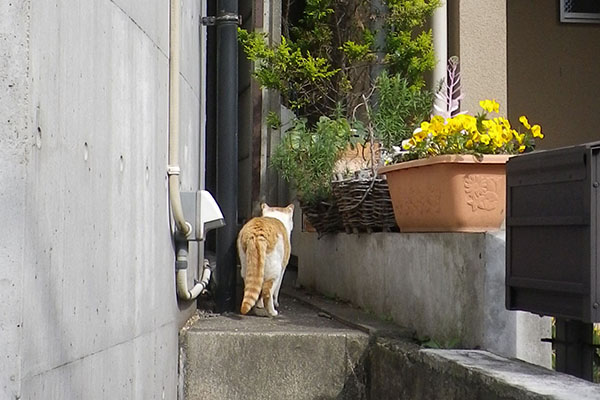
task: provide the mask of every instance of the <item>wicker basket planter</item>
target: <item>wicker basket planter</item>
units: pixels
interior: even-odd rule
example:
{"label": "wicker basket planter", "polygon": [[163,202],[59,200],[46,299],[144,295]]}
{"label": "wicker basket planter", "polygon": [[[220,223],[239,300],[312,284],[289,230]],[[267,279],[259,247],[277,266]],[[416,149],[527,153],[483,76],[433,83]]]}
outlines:
{"label": "wicker basket planter", "polygon": [[365,174],[363,170],[363,173],[358,173],[351,179],[336,180],[332,182],[332,187],[340,212],[345,230],[348,233],[383,231],[397,230],[393,207],[388,188],[386,177],[382,175]]}
{"label": "wicker basket planter", "polygon": [[305,216],[310,224],[317,232],[321,236],[330,233],[334,233],[344,231],[344,227],[338,206],[333,200],[331,203],[321,202],[314,204],[307,204],[301,203],[301,207]]}

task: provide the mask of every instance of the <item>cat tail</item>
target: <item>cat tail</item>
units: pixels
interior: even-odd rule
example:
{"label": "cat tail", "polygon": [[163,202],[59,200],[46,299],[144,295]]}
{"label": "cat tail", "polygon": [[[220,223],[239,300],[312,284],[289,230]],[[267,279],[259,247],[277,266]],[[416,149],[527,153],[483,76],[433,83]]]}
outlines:
{"label": "cat tail", "polygon": [[264,277],[265,261],[267,246],[267,241],[261,237],[253,237],[247,242],[246,253],[246,264],[247,262],[246,272],[244,294],[241,307],[241,314],[247,314],[256,303],[258,299],[262,289]]}

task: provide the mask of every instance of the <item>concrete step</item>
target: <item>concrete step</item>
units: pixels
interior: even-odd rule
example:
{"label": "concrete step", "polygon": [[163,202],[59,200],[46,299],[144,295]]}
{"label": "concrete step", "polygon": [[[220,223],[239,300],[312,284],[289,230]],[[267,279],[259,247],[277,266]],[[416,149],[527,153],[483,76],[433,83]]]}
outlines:
{"label": "concrete step", "polygon": [[321,400],[329,399],[344,400],[481,400],[530,400],[534,399],[573,400],[587,400],[600,399],[600,386],[518,360],[507,359],[482,350],[460,349],[424,349],[415,343],[413,331],[398,326],[347,304],[288,286],[283,288],[281,316],[273,319],[252,316],[199,314],[181,333],[180,400],[210,399],[245,400],[261,399],[294,400],[302,399]]}
{"label": "concrete step", "polygon": [[233,314],[215,315],[199,313],[199,317],[182,333],[180,345],[183,369],[183,398],[187,400],[205,399],[218,400],[285,399],[305,400],[326,399],[366,399],[365,364],[370,335],[335,321],[329,315],[287,296],[281,295],[280,316],[271,318]]}

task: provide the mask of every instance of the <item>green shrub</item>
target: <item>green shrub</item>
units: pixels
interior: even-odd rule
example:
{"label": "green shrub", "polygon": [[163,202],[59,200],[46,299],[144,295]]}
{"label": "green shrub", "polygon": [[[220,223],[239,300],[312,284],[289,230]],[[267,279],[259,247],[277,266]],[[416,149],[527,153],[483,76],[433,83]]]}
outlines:
{"label": "green shrub", "polygon": [[306,204],[314,204],[330,198],[330,183],[336,161],[349,143],[356,139],[357,131],[346,118],[332,119],[322,116],[313,128],[309,127],[305,119],[298,119],[293,126],[289,129],[276,149],[271,159],[271,164],[280,172],[282,177],[296,186],[300,200]]}
{"label": "green shrub", "polygon": [[321,57],[315,57],[307,52],[303,53],[298,47],[283,37],[280,44],[273,46],[269,46],[264,35],[254,32],[250,33],[239,28],[239,39],[248,58],[257,63],[256,68],[253,74],[262,87],[279,90],[289,108],[296,111],[322,103],[327,94],[327,88],[333,76],[337,74],[338,70],[333,68],[327,60]]}
{"label": "green shrub", "polygon": [[433,69],[436,62],[433,49],[433,42],[431,29],[424,29],[425,24],[430,18],[435,10],[440,4],[440,0],[386,0],[389,12],[386,22],[386,62],[388,66],[388,71],[392,74],[398,74],[407,79],[410,85],[419,88],[424,86],[423,73]]}
{"label": "green shrub", "polygon": [[428,119],[432,109],[433,93],[410,85],[409,80],[399,75],[390,75],[385,72],[376,80],[377,94],[377,103],[374,108],[372,118],[374,130],[384,149],[391,151],[392,146],[399,146],[403,140],[411,137],[413,132],[423,120]]}
{"label": "green shrub", "polygon": [[339,0],[307,0],[303,15],[297,24],[287,29],[288,34],[283,36],[280,44],[268,44],[265,35],[239,30],[240,42],[248,58],[256,63],[255,78],[264,87],[280,91],[283,104],[291,109],[300,117],[306,118],[312,126],[322,115],[333,116],[337,109],[351,110],[359,101],[362,94],[369,86],[369,67],[375,59],[373,51],[373,35],[367,28],[364,19],[368,18],[368,3],[362,0],[351,2]]}
{"label": "green shrub", "polygon": [[[307,204],[330,198],[330,182],[335,164],[343,151],[354,138],[350,122],[338,111],[343,109],[346,116],[372,122],[377,137],[388,152],[392,145],[399,146],[403,139],[410,137],[417,123],[429,116],[433,101],[432,94],[422,89],[424,85],[423,72],[433,69],[434,63],[431,31],[423,28],[440,0],[384,0],[390,10],[382,15],[373,15],[370,0],[306,0],[302,16],[293,27],[284,18],[283,25],[284,36],[278,44],[269,44],[266,35],[239,30],[240,43],[248,58],[255,63],[254,76],[262,87],[279,90],[283,104],[291,109],[299,119],[285,135],[273,155],[271,164],[278,169],[283,178],[295,184],[301,200]],[[385,52],[383,68],[391,74],[381,76],[377,81],[377,105],[365,104],[364,113],[355,112],[374,87],[370,74],[377,61],[376,52]],[[374,18],[382,18],[386,36],[384,48],[378,48],[369,26]],[[271,116],[267,123],[275,128],[280,124]]]}

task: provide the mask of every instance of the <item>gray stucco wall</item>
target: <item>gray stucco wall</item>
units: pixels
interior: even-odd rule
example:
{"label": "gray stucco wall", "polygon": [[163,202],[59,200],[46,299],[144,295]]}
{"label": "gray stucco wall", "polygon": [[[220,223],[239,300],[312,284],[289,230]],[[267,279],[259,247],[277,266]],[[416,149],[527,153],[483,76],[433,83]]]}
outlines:
{"label": "gray stucco wall", "polygon": [[[177,394],[177,335],[179,327],[193,309],[193,304],[178,304],[175,293],[174,264],[166,174],[168,143],[168,55],[169,1],[154,0],[54,1],[37,2],[23,1],[0,4],[0,277],[0,390],[1,399],[175,399]],[[202,179],[200,154],[201,96],[199,25],[202,0],[182,2],[181,164],[183,190],[198,189]]]}
{"label": "gray stucco wall", "polygon": [[507,357],[514,357],[546,367],[551,366],[551,346],[539,340],[550,336],[550,320],[527,313],[507,311],[505,307],[505,245],[504,232],[485,233],[384,233],[327,235],[318,240],[316,233],[294,232],[292,247],[298,258],[298,284],[327,295],[341,298],[381,316],[390,318],[400,325],[417,331],[418,337],[430,337],[442,346],[459,345],[465,348],[482,348]]}

